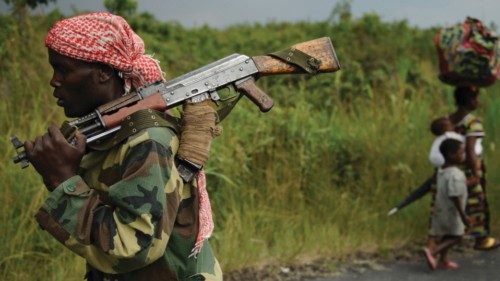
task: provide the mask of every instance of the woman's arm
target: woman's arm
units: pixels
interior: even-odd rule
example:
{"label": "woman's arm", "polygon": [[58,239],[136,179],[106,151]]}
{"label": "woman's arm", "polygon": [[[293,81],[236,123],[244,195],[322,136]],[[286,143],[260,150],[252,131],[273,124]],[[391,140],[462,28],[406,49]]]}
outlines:
{"label": "woman's arm", "polygon": [[480,178],[479,177],[481,176],[480,171],[481,171],[481,167],[480,162],[475,152],[475,147],[477,139],[477,137],[475,136],[468,136],[467,135],[465,144],[466,162],[466,167],[471,170],[472,174],[472,176]]}

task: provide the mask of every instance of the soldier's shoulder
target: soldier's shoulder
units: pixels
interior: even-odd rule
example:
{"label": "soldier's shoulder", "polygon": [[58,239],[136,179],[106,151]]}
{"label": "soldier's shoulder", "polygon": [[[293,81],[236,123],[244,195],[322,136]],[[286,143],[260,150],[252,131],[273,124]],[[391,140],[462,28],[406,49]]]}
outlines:
{"label": "soldier's shoulder", "polygon": [[172,128],[166,127],[152,127],[146,128],[141,130],[135,134],[131,135],[126,142],[126,146],[133,147],[142,143],[149,140],[152,140],[166,147],[176,146],[178,142],[178,138],[176,132]]}

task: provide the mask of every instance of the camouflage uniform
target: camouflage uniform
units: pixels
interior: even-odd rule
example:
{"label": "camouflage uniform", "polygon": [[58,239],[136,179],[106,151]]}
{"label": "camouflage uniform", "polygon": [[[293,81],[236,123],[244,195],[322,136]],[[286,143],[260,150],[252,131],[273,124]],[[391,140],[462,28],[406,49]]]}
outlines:
{"label": "camouflage uniform", "polygon": [[183,183],[174,164],[174,156],[179,148],[174,126],[167,127],[150,127],[139,131],[116,144],[116,139],[112,138],[93,146],[89,146],[89,151],[81,161],[78,175],[66,180],[52,192],[35,217],[41,226],[69,249],[86,259],[88,268],[87,280],[222,280],[222,274],[218,263],[213,254],[209,244],[205,241],[201,251],[196,257],[188,257],[193,249],[198,228],[198,207],[195,181],[191,184]]}

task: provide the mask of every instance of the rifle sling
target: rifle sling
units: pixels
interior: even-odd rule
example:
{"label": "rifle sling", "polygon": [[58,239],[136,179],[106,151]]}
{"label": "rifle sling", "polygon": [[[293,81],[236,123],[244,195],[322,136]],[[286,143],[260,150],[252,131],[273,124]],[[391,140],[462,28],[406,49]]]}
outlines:
{"label": "rifle sling", "polygon": [[[129,137],[145,129],[155,127],[167,127],[173,130],[178,134],[180,131],[179,119],[170,115],[151,109],[147,109],[143,110],[140,110],[126,117],[121,124],[121,129],[115,133],[112,138],[101,141],[102,142],[96,141],[95,143],[89,144],[89,147],[95,150],[107,150],[125,140]],[[186,159],[181,159],[176,156],[175,162],[179,173],[184,182],[190,182],[192,179],[202,167],[192,163]]]}
{"label": "rifle sling", "polygon": [[141,130],[154,127],[169,127],[177,133],[179,132],[178,120],[174,117],[152,109],[143,109],[135,112],[128,116],[122,121],[120,130],[119,130],[110,138],[101,141],[97,141],[88,145],[91,149],[98,150],[107,150],[123,141]]}
{"label": "rifle sling", "polygon": [[317,73],[319,69],[321,62],[320,60],[309,55],[295,48],[292,47],[287,49],[268,54],[271,56],[279,59],[287,63],[293,64],[299,67],[308,73],[313,74]]}

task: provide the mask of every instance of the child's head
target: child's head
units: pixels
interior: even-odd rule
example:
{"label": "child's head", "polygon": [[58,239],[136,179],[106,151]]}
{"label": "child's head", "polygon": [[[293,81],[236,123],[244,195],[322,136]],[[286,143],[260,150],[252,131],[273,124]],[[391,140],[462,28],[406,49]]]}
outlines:
{"label": "child's head", "polygon": [[464,148],[464,146],[462,142],[458,140],[450,138],[448,138],[442,142],[439,148],[439,149],[445,160],[445,164],[450,164],[457,165],[463,163],[465,159]]}
{"label": "child's head", "polygon": [[431,124],[430,129],[433,134],[437,136],[441,135],[448,131],[453,131],[454,127],[451,121],[448,117],[442,117],[435,119]]}

